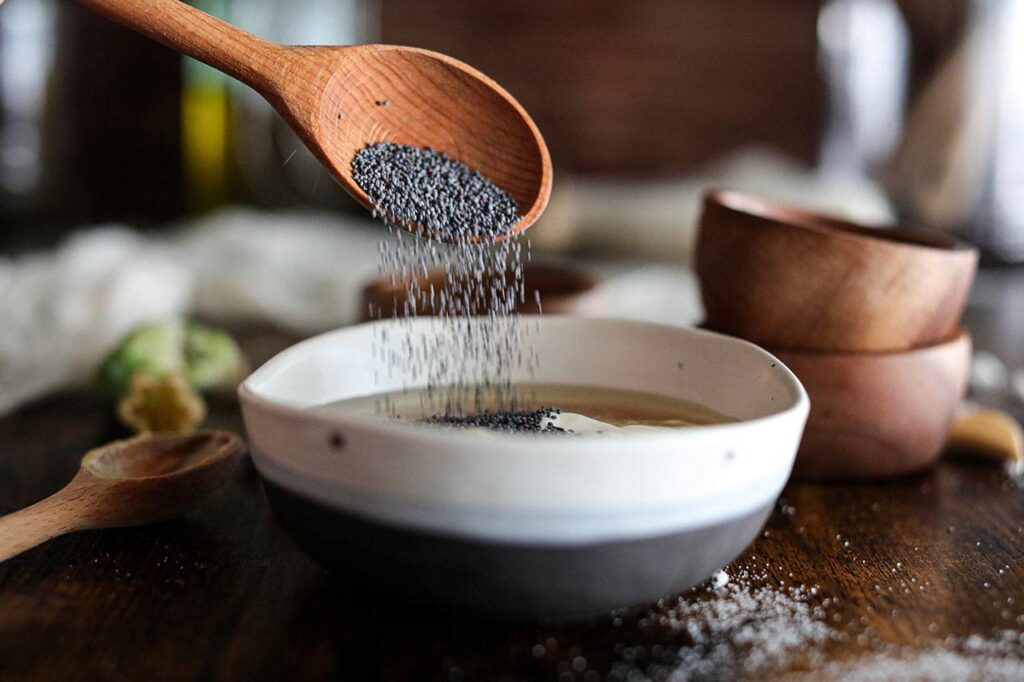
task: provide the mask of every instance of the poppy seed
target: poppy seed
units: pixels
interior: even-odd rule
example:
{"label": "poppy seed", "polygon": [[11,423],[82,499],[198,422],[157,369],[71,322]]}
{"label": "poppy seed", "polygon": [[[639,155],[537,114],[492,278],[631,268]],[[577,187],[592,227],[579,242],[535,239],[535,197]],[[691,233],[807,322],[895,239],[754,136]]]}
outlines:
{"label": "poppy seed", "polygon": [[428,147],[417,147],[388,142],[369,144],[357,153],[352,162],[353,180],[367,195],[375,211],[389,223],[421,234],[426,237],[451,242],[473,239],[492,239],[507,235],[520,218],[516,202],[486,177],[446,154]]}

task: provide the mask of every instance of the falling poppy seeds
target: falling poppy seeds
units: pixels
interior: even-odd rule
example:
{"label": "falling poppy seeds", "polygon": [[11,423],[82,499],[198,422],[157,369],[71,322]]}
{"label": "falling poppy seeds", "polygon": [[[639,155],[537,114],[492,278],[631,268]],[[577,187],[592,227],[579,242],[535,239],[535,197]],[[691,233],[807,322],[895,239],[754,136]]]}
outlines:
{"label": "falling poppy seeds", "polygon": [[[428,389],[422,414],[456,417],[482,413],[484,406],[496,404],[515,412],[511,378],[514,369],[524,367],[532,374],[536,355],[526,338],[530,333],[517,311],[526,294],[523,282],[523,243],[515,237],[514,228],[521,219],[516,201],[482,174],[438,150],[381,141],[358,150],[352,161],[353,180],[367,193],[374,215],[390,227],[390,235],[381,242],[380,274],[406,290],[403,303],[392,310],[375,311],[377,316],[389,315],[401,323],[391,330],[378,328],[374,351],[388,376],[395,372]],[[430,312],[435,333],[424,337],[410,322]],[[425,280],[429,271],[443,270],[445,285],[436,289]],[[394,415],[393,405],[383,404],[379,412]]]}

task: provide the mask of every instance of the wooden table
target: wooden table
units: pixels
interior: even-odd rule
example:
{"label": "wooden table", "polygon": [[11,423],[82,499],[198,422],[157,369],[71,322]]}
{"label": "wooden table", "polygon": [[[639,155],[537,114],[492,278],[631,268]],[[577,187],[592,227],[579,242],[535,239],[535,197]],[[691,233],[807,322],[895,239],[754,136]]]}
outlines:
{"label": "wooden table", "polygon": [[[69,680],[558,679],[631,679],[657,660],[676,661],[692,640],[664,625],[646,607],[571,623],[501,624],[434,612],[363,591],[331,576],[299,550],[276,524],[250,465],[187,519],[143,528],[87,532],[50,542],[0,566],[0,680]],[[730,663],[700,669],[708,677],[770,677],[787,667],[804,669],[870,655],[892,657],[895,645],[910,647],[903,654],[959,645],[971,634],[987,647],[1003,630],[1024,631],[1024,490],[993,466],[945,461],[927,474],[895,482],[832,484],[791,482],[764,533],[729,571],[735,581],[745,568],[765,576],[749,583],[774,589],[801,583],[818,588],[806,599],[830,630],[827,642],[793,647],[783,666],[772,660],[759,667],[756,648]],[[71,477],[84,450],[119,435],[108,413],[83,394],[65,394],[44,399],[0,420],[0,513],[12,511],[52,493]],[[981,346],[992,349],[1017,366],[1024,366],[1024,274],[1016,271],[985,273],[968,320]],[[230,399],[212,405],[214,426],[241,429],[236,407]],[[284,339],[250,336],[249,347],[263,357]],[[963,672],[944,658],[932,658],[930,671]],[[1024,658],[1024,641],[1015,640],[998,651]],[[715,632],[704,644],[729,643],[733,632]],[[685,597],[689,601],[721,598],[704,588]],[[848,671],[835,667],[810,673],[844,678]],[[1000,672],[1024,675],[1013,663]]]}

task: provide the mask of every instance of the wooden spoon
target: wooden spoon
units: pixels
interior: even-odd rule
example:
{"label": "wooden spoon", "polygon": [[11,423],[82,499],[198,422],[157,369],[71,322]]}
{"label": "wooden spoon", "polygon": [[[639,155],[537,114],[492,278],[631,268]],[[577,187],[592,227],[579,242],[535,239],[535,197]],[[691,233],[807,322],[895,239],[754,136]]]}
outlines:
{"label": "wooden spoon", "polygon": [[68,485],[53,495],[29,507],[0,518],[0,562],[57,536],[80,530],[137,525],[170,519],[183,513],[217,487],[228,475],[244,450],[243,442],[237,435],[226,432],[201,432],[196,434],[166,436],[146,435],[112,443],[91,451],[82,459],[79,471]]}
{"label": "wooden spoon", "polygon": [[548,202],[552,180],[551,159],[540,133],[524,109],[505,90],[477,70],[450,57],[425,50],[387,45],[343,46],[289,46],[263,40],[177,0],[77,0],[80,4],[246,83],[270,102],[347,192],[370,209],[368,197],[352,178],[351,162],[355,153],[370,143],[389,141],[441,150],[486,176],[517,201],[522,218],[512,231],[524,231],[538,219]]}

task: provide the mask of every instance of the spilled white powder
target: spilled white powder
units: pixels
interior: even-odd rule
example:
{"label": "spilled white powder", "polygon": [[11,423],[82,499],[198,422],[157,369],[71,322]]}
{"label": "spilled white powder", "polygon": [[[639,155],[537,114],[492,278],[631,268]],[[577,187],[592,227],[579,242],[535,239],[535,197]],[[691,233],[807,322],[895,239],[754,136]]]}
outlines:
{"label": "spilled white powder", "polygon": [[818,588],[801,585],[775,587],[766,583],[766,575],[756,575],[741,567],[730,574],[722,571],[713,576],[708,585],[669,601],[662,602],[640,623],[682,643],[676,647],[660,646],[658,661],[638,656],[635,648],[624,648],[622,660],[614,664],[609,676],[612,680],[726,680],[784,672],[794,665],[820,665],[825,658],[821,646],[838,637],[825,621],[828,599],[818,599]]}
{"label": "spilled white powder", "polygon": [[846,682],[887,682],[891,681],[922,682],[1006,682],[1024,680],[1024,633],[1013,631],[1003,631],[996,640],[974,635],[963,640],[949,639],[939,648],[921,650],[908,647],[888,647],[880,651],[843,661],[828,663],[811,672],[785,675],[782,679],[797,682],[808,682],[822,678],[842,680]]}
{"label": "spilled white powder", "polygon": [[943,682],[1024,680],[1024,631],[1004,630],[992,639],[975,635],[961,639],[950,637],[934,648],[925,649],[876,643],[877,651],[840,661],[828,661],[826,644],[846,637],[829,626],[826,609],[831,599],[817,600],[817,588],[802,586],[784,587],[754,586],[730,579],[724,583],[726,572],[720,572],[711,579],[710,585],[694,594],[679,597],[674,603],[665,603],[647,616],[651,625],[685,642],[676,648],[658,645],[659,660],[650,660],[650,650],[643,647],[626,647],[621,650],[621,660],[615,663],[607,679],[632,682],[655,681],[762,679],[766,676],[796,682],[832,679],[847,682]]}
{"label": "spilled white powder", "polygon": [[[714,574],[706,584],[672,600],[664,600],[637,623],[644,635],[658,638],[657,655],[652,657],[655,647],[624,647],[608,678],[617,681],[743,680],[771,678],[804,682],[826,679],[848,682],[915,681],[939,682],[1024,680],[1024,631],[1006,628],[986,637],[977,634],[962,638],[949,636],[925,646],[898,646],[881,640],[864,615],[844,623],[837,598],[824,596],[817,586],[773,584],[768,570],[755,570],[738,566]],[[858,645],[871,651],[839,660],[830,660],[830,643],[850,641],[854,636]],[[879,593],[911,594],[925,589],[914,576],[905,575],[897,587],[874,586]],[[1014,598],[992,601],[1008,619]],[[796,510],[780,499],[780,510],[789,517]],[[895,561],[892,570],[895,575],[904,573],[904,562]],[[927,630],[934,637],[942,631],[934,622]],[[893,608],[891,618],[902,617],[899,609]]]}

